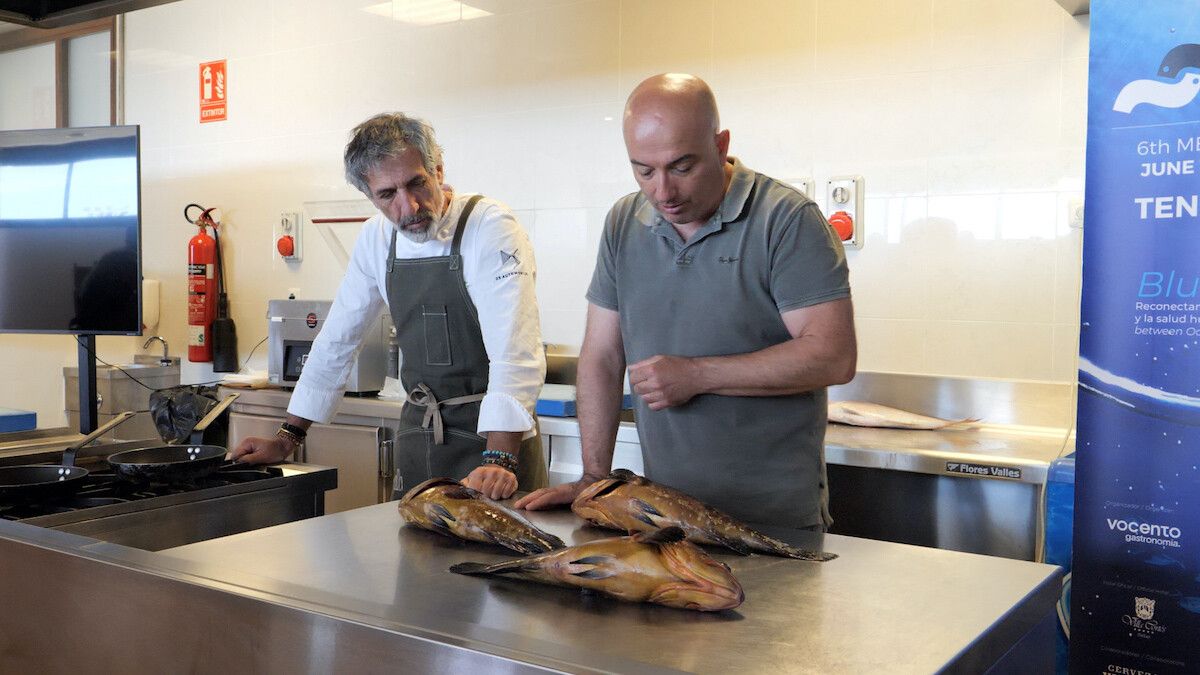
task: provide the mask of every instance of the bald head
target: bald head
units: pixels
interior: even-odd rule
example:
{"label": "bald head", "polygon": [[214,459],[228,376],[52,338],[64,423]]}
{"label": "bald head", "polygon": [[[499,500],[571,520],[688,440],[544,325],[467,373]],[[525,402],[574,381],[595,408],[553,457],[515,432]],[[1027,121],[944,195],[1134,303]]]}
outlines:
{"label": "bald head", "polygon": [[719,130],[719,118],[715,97],[706,82],[692,75],[668,73],[653,76],[640,83],[629,96],[625,107],[623,128],[627,144],[632,136],[655,131],[657,127],[666,126],[693,133],[716,134]]}
{"label": "bald head", "polygon": [[727,187],[733,169],[726,163],[730,132],[720,129],[715,97],[706,83],[695,76],[680,74],[663,74],[651,77],[639,84],[631,94],[626,104],[623,123],[624,138],[634,175],[642,191],[664,218],[685,232],[700,226],[718,209]]}

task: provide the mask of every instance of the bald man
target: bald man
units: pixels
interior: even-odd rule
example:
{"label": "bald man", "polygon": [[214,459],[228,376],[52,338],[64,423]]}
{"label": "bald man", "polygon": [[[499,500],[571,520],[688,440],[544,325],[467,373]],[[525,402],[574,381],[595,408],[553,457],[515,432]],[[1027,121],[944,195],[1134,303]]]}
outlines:
{"label": "bald man", "polygon": [[729,154],[730,132],[720,128],[716,101],[710,88],[696,76],[668,74],[648,78],[633,91],[625,107],[623,132],[638,191],[622,198],[610,210],[587,298],[590,302],[577,379],[584,475],[579,481],[533,492],[517,504],[533,510],[571,502],[583,488],[610,472],[626,365],[636,398],[636,415],[646,474],[749,523],[822,530],[829,525],[823,444],[826,421],[826,385],[848,382],[855,374],[856,348],[846,262],[842,246],[816,205],[793,187],[750,170]]}

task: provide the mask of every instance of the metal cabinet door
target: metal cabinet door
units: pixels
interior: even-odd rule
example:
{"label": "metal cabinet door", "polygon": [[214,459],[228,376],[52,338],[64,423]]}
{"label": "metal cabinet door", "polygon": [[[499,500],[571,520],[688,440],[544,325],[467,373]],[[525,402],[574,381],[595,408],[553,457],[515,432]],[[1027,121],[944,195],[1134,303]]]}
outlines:
{"label": "metal cabinet door", "polygon": [[[337,489],[325,493],[325,513],[329,514],[382,502],[390,498],[390,486],[386,485],[381,473],[380,458],[384,431],[383,427],[315,424],[308,431],[307,438],[295,461],[304,462],[338,468]],[[230,416],[229,445],[234,448],[245,436],[272,437],[279,428],[280,418],[233,412]]]}
{"label": "metal cabinet door", "polygon": [[315,424],[309,429],[304,445],[304,462],[320,465],[337,467],[338,471],[338,488],[326,495],[326,514],[377,504],[391,497],[385,494],[380,463],[382,443],[384,439],[384,428],[378,427],[327,424]]}

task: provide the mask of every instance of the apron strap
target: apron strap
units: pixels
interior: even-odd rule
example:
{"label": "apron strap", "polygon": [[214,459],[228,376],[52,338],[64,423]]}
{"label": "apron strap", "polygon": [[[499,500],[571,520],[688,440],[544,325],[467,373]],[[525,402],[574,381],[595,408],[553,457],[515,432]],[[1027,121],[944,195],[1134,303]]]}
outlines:
{"label": "apron strap", "polygon": [[455,228],[450,255],[450,269],[455,272],[461,268],[460,246],[467,221],[474,207],[482,198],[482,194],[476,194],[471,197],[465,205]]}
{"label": "apron strap", "polygon": [[408,394],[406,403],[425,410],[421,425],[426,430],[433,426],[435,444],[440,445],[444,444],[444,426],[440,409],[444,406],[465,404],[483,400],[485,393],[474,394],[450,398],[442,401],[438,401],[431,390],[424,383],[420,383]]}

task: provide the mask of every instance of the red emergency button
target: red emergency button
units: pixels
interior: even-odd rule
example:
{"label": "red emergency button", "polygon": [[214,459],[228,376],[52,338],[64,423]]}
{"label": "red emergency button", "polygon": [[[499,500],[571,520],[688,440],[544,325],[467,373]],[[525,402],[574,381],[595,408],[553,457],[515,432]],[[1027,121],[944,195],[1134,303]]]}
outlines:
{"label": "red emergency button", "polygon": [[854,225],[852,217],[845,211],[838,211],[828,218],[829,222],[842,241],[850,241],[854,233]]}
{"label": "red emergency button", "polygon": [[277,240],[276,247],[279,254],[283,257],[290,257],[294,255],[295,249],[295,245],[293,237],[289,235],[284,235]]}

